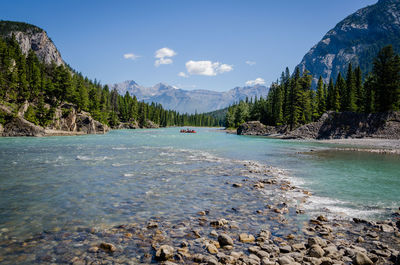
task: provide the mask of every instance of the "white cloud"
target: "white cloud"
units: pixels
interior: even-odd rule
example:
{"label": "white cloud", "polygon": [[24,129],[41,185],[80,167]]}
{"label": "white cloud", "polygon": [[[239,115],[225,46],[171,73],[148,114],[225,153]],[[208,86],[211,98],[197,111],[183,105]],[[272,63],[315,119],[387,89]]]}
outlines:
{"label": "white cloud", "polygon": [[133,53],[127,53],[122,56],[126,59],[128,59],[135,60],[140,57],[140,56]]}
{"label": "white cloud", "polygon": [[171,57],[175,56],[177,53],[171,49],[170,49],[166,47],[162,48],[156,51],[155,56],[155,58],[158,58]]}
{"label": "white cloud", "polygon": [[166,64],[172,64],[173,62],[173,60],[169,58],[161,58],[155,61],[155,66],[158,67],[159,65]]}
{"label": "white cloud", "polygon": [[245,83],[246,86],[263,85],[265,84],[265,80],[262,78],[257,78],[254,80],[250,80]]}
{"label": "white cloud", "polygon": [[257,63],[254,61],[249,61],[249,60],[245,62],[247,64],[251,66],[255,65]]}
{"label": "white cloud", "polygon": [[179,72],[178,75],[178,76],[186,78],[188,77],[187,74],[183,72]]}
{"label": "white cloud", "polygon": [[168,57],[172,57],[176,55],[177,53],[173,50],[166,47],[160,49],[155,52],[155,58],[157,58],[157,60],[155,62],[155,66],[158,67],[159,65],[166,64],[172,64],[173,62],[174,61],[170,58]]}
{"label": "white cloud", "polygon": [[222,64],[218,62],[204,61],[195,61],[191,60],[187,62],[186,61],[186,66],[187,72],[191,75],[198,75],[213,76],[226,72],[232,71],[233,69],[232,65]]}

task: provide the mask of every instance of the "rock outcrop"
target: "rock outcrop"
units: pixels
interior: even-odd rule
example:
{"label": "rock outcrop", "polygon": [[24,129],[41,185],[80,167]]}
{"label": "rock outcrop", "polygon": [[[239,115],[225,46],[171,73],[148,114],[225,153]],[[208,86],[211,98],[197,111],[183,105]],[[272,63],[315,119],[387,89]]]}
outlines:
{"label": "rock outcrop", "polygon": [[320,75],[327,84],[331,76],[334,80],[340,72],[345,75],[349,61],[354,65],[359,65],[364,73],[370,72],[372,68],[373,59],[381,48],[390,44],[394,47],[396,51],[400,51],[400,1],[396,0],[379,0],[376,4],[363,8],[352,14],[340,22],[323,37],[321,41],[314,46],[310,50],[304,57],[298,66],[302,72],[307,69],[313,76],[313,85],[315,86]]}
{"label": "rock outcrop", "polygon": [[367,114],[348,112],[343,112],[339,113],[333,112],[327,112],[321,117],[319,121],[304,125],[286,134],[285,137],[294,138],[332,139],[349,138],[364,138],[368,137],[373,138],[396,139],[400,139],[400,112],[377,113],[371,114]]}
{"label": "rock outcrop", "polygon": [[34,124],[28,121],[23,117],[29,103],[25,103],[15,115],[9,108],[0,104],[0,110],[7,118],[0,129],[0,136],[45,136],[68,135],[97,134],[102,134],[109,131],[109,127],[102,123],[93,119],[89,113],[81,111],[82,112],[77,112],[75,106],[71,104],[65,103],[56,109],[53,119],[50,125],[45,128]]}
{"label": "rock outcrop", "polygon": [[250,121],[245,123],[244,123],[238,127],[237,132],[238,135],[249,135],[268,136],[286,133],[287,129],[287,126],[267,126],[258,121]]}
{"label": "rock outcrop", "polygon": [[377,113],[369,114],[346,112],[337,113],[331,111],[324,114],[317,122],[313,122],[299,127],[289,132],[287,126],[266,126],[257,121],[248,122],[241,125],[237,130],[237,134],[242,135],[278,136],[282,138],[291,139],[330,139],[353,138],[371,138],[394,139],[400,139],[400,112]]}
{"label": "rock outcrop", "polygon": [[44,30],[36,26],[25,23],[20,22],[6,21],[0,21],[0,36],[5,37],[10,37],[14,35],[23,53],[27,55],[30,49],[34,51],[40,60],[46,64],[50,64],[54,62],[57,65],[65,65],[60,53],[52,41]]}

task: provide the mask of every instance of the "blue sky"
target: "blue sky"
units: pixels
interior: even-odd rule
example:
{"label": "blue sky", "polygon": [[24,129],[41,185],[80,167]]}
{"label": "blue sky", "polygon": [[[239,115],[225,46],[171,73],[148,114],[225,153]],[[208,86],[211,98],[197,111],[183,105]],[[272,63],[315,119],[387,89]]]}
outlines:
{"label": "blue sky", "polygon": [[277,79],[286,66],[292,71],[308,50],[322,38],[324,34],[344,18],[362,7],[376,3],[376,0],[307,0],[303,1],[293,0],[259,0],[195,0],[179,1],[175,0],[89,1],[39,1],[4,0],[1,4],[0,19],[28,22],[45,29],[60,51],[64,60],[72,67],[90,78],[99,80],[104,84],[133,80],[141,85],[150,86],[162,82],[184,89],[206,89],[218,91],[225,91],[237,86],[264,82],[268,85]]}

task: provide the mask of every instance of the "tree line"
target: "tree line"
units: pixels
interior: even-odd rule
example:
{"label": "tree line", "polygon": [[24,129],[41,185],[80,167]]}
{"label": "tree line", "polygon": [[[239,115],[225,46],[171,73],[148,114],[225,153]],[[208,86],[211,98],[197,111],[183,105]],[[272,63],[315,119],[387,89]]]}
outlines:
{"label": "tree line", "polygon": [[279,81],[273,82],[266,98],[247,99],[229,107],[225,117],[225,127],[237,127],[246,121],[257,120],[267,125],[288,125],[290,129],[319,119],[324,112],[329,111],[341,112],[346,111],[365,113],[396,111],[400,110],[400,56],[394,52],[392,46],[390,45],[381,49],[373,62],[373,70],[363,80],[363,74],[359,66],[354,69],[350,62],[345,77],[340,72],[335,81],[331,77],[328,84],[324,83],[322,77],[319,77],[316,89],[312,89],[312,76],[307,70],[301,75],[298,67],[292,76],[287,68],[282,74]]}
{"label": "tree line", "polygon": [[51,123],[56,108],[64,101],[76,105],[78,111],[88,111],[94,119],[111,126],[116,126],[121,122],[128,122],[137,121],[140,126],[145,127],[151,122],[160,126],[219,126],[218,121],[209,115],[201,114],[181,114],[175,111],[164,109],[160,104],[140,102],[128,93],[122,96],[115,89],[111,90],[107,85],[102,85],[96,80],[92,81],[68,66],[51,64],[45,64],[39,60],[34,51],[30,50],[27,56],[23,54],[14,36],[10,38],[0,38],[0,102],[17,106],[28,100],[31,104],[24,117],[38,125],[46,126]]}

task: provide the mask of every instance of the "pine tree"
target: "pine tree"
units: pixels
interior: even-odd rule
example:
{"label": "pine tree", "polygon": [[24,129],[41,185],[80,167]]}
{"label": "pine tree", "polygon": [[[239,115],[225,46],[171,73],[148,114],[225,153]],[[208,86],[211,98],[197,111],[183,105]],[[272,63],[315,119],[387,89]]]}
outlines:
{"label": "pine tree", "polygon": [[362,72],[360,67],[358,66],[355,70],[355,74],[354,72],[355,78],[355,89],[356,93],[355,98],[356,100],[357,112],[363,112],[364,110],[364,90],[362,82]]}
{"label": "pine tree", "polygon": [[357,112],[356,97],[356,90],[355,77],[352,69],[352,65],[353,64],[349,63],[346,78],[346,91],[342,98],[342,102],[345,106],[342,106],[342,110],[355,112],[356,110]]}
{"label": "pine tree", "polygon": [[327,105],[326,109],[329,110],[334,110],[336,94],[335,96],[335,92],[336,93],[332,78],[330,78],[327,90]]}
{"label": "pine tree", "polygon": [[321,76],[320,76],[318,81],[317,88],[317,94],[316,98],[317,106],[317,110],[316,112],[318,116],[321,116],[326,110],[325,94],[323,81]]}
{"label": "pine tree", "polygon": [[372,73],[374,77],[375,99],[376,109],[378,112],[382,112],[395,110],[399,110],[400,106],[400,59],[399,55],[395,55],[391,44],[381,49],[374,61],[374,65]]}
{"label": "pine tree", "polygon": [[333,103],[333,110],[337,112],[339,111],[343,111],[344,109],[344,107],[342,105],[345,101],[341,98],[345,97],[346,93],[346,85],[345,81],[341,75],[340,71],[339,73],[335,84],[335,89]]}

